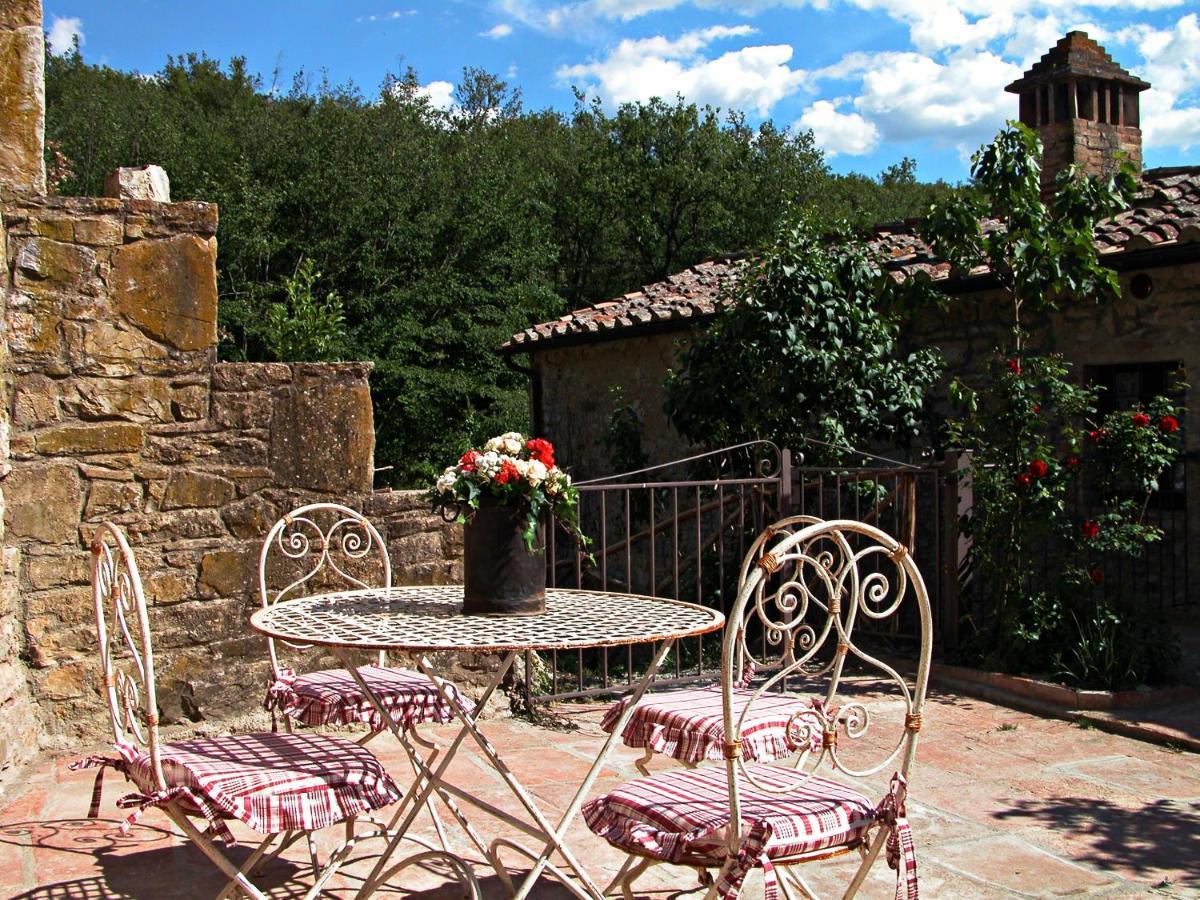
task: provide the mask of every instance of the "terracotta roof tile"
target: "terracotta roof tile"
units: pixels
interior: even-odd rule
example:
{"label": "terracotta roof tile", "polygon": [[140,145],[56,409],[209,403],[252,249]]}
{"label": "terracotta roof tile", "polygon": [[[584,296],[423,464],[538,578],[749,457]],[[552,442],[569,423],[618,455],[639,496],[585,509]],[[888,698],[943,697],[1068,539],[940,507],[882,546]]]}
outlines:
{"label": "terracotta roof tile", "polygon": [[[510,352],[531,347],[546,348],[574,339],[594,339],[602,333],[607,337],[627,329],[641,329],[688,320],[706,319],[714,315],[744,262],[739,256],[705,261],[626,295],[573,311],[553,321],[535,325],[513,335],[501,348]],[[1200,242],[1200,167],[1177,167],[1146,170],[1132,208],[1098,224],[1094,241],[1104,257],[1168,245]],[[917,233],[914,222],[878,226],[867,244],[877,252],[897,279],[912,276],[942,281],[951,277],[951,266],[939,258]],[[978,267],[967,274],[971,276],[987,275],[987,267]],[[984,222],[985,231],[1000,226],[997,221]]]}

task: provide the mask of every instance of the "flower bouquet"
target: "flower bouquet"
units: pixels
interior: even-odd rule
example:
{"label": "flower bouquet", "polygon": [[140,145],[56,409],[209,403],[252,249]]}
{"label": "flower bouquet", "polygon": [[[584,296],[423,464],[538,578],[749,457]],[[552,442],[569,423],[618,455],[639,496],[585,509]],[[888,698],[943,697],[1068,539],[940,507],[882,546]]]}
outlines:
{"label": "flower bouquet", "polygon": [[578,492],[568,476],[555,462],[553,445],[549,441],[509,432],[489,440],[481,450],[470,449],[461,456],[457,464],[446,468],[427,495],[435,511],[464,524],[465,612],[501,612],[529,614],[543,611],[545,582],[544,521],[547,512],[582,544],[588,543],[578,527]]}

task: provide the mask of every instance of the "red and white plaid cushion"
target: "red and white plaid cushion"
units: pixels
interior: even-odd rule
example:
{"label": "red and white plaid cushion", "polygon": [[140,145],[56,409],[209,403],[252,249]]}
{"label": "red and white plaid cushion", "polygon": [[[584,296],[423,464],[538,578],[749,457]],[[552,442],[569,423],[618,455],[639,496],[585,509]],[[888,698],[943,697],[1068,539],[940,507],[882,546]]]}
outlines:
{"label": "red and white plaid cushion", "polygon": [[[643,696],[621,733],[622,742],[633,748],[650,748],[659,753],[690,763],[723,759],[725,736],[722,707],[722,689],[716,686]],[[765,762],[787,756],[799,749],[787,733],[790,716],[807,708],[811,702],[791,695],[766,692],[755,700],[750,713],[741,725],[742,753],[746,759]],[[610,733],[629,702],[628,697],[611,706],[600,724]],[[753,695],[752,690],[735,687],[732,691],[735,716],[739,716]],[[819,749],[821,728],[818,718],[813,716],[812,749]]]}
{"label": "red and white plaid cushion", "polygon": [[[725,857],[727,832],[730,816],[727,768],[712,766],[693,769],[674,769],[626,783],[606,795],[583,805],[583,816],[591,830],[619,848],[675,863],[700,854],[719,866]],[[764,867],[768,897],[774,895],[775,885],[771,859],[858,843],[875,820],[875,806],[859,793],[827,778],[813,777],[797,788],[798,773],[793,769],[757,763],[746,768],[759,783],[788,791],[777,795],[757,788],[745,778],[739,782],[742,807],[741,842],[738,859],[719,887],[722,898],[736,897],[746,872],[756,865]]]}
{"label": "red and white plaid cushion", "polygon": [[123,760],[113,763],[144,792],[121,799],[118,805],[136,808],[129,825],[141,810],[177,799],[189,813],[202,815],[225,842],[234,841],[223,819],[236,818],[260,833],[269,834],[292,830],[315,830],[398,801],[403,794],[372,752],[349,740],[335,736],[314,734],[258,733],[181,741],[161,747],[162,768],[168,791],[156,793],[149,754],[126,745],[117,746]]}
{"label": "red and white plaid cushion", "polygon": [[[279,678],[268,690],[264,706],[268,710],[277,709],[294,720],[309,726],[347,725],[353,722],[364,722],[377,731],[384,725],[378,711],[349,672],[344,669],[330,669],[297,676],[291,669],[283,669]],[[425,675],[402,668],[367,665],[358,670],[398,725],[403,728],[422,723],[445,723],[453,720],[453,709],[440,695],[435,685]],[[471,702],[458,695],[468,710],[473,708]],[[447,689],[457,695],[457,689],[447,683]]]}

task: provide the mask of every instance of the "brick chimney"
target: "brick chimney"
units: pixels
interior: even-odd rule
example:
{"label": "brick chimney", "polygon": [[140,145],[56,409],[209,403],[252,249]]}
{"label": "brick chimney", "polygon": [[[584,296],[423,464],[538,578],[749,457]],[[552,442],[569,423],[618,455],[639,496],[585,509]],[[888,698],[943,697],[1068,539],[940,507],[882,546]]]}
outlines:
{"label": "brick chimney", "polygon": [[1019,96],[1019,121],[1037,131],[1043,143],[1042,194],[1051,193],[1057,173],[1076,163],[1086,174],[1106,174],[1116,167],[1121,152],[1140,174],[1142,166],[1142,143],[1139,115],[1139,94],[1151,85],[1135,77],[1115,63],[1105,50],[1081,31],[1069,32],[1019,79],[1004,89]]}

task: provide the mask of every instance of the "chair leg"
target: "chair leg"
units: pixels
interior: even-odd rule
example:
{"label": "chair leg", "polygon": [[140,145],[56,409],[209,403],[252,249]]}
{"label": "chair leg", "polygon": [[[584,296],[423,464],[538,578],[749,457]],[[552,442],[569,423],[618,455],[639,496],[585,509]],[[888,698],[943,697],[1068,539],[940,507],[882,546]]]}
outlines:
{"label": "chair leg", "polygon": [[867,852],[864,856],[849,886],[843,896],[843,900],[851,900],[857,893],[870,869],[884,845],[890,833],[890,828],[884,824],[876,833]]}
{"label": "chair leg", "polygon": [[[622,865],[622,869],[614,879],[612,884],[619,884],[623,900],[634,900],[632,888],[633,882],[657,861],[649,857],[637,858],[637,862],[625,872],[626,866]],[[626,865],[636,858],[631,856],[626,860]],[[606,895],[611,888],[611,885],[605,891]]]}
{"label": "chair leg", "polygon": [[777,866],[778,882],[781,890],[787,897],[791,896],[790,888],[794,887],[801,892],[803,897],[807,900],[819,900],[816,894],[808,885],[800,875],[789,866]]}
{"label": "chair leg", "polygon": [[[455,852],[447,837],[444,825],[436,809],[434,801],[434,792],[430,792],[425,798],[425,806],[432,820],[439,843],[444,851],[451,854]],[[432,752],[425,761],[426,768],[431,770],[441,749],[436,743],[427,741],[416,734],[415,729],[411,728],[403,733],[406,737],[414,740],[420,745],[433,748]],[[415,777],[421,780],[422,776],[421,769],[415,758],[418,751],[410,740],[401,739],[401,743],[404,748]]]}
{"label": "chair leg", "polygon": [[320,868],[317,847],[314,832],[306,832],[306,841],[309,853],[310,861],[314,879],[320,878]]}
{"label": "chair leg", "polygon": [[199,848],[219,869],[231,879],[232,885],[228,885],[222,894],[226,893],[231,886],[239,888],[248,896],[254,900],[270,900],[267,896],[250,882],[245,873],[237,868],[225,855],[218,850],[211,840],[191,823],[189,819],[172,804],[165,804],[162,809],[172,820]]}
{"label": "chair leg", "polygon": [[464,900],[482,900],[482,893],[471,867],[455,855],[439,851],[425,851],[405,859],[370,878],[358,892],[357,897],[368,897],[381,885],[393,880],[395,875],[408,866],[438,859],[442,860],[448,864],[462,887]]}
{"label": "chair leg", "polygon": [[358,840],[355,836],[355,827],[356,817],[352,817],[344,821],[345,831],[345,837],[342,843],[331,853],[324,869],[315,876],[314,883],[304,895],[305,900],[311,900],[320,896],[326,884],[337,872],[349,857]]}
{"label": "chair leg", "polygon": [[646,764],[654,757],[654,751],[651,747],[647,746],[643,755],[635,761],[635,766],[642,775],[647,776],[651,774]]}
{"label": "chair leg", "polygon": [[[264,859],[268,861],[278,854],[280,848],[275,848],[269,855],[267,852],[278,835],[269,835],[261,841],[256,849],[242,866],[240,872],[246,875],[259,874],[265,864]],[[228,897],[234,896],[234,892],[241,888],[235,880],[230,880],[214,900],[224,900]]]}

